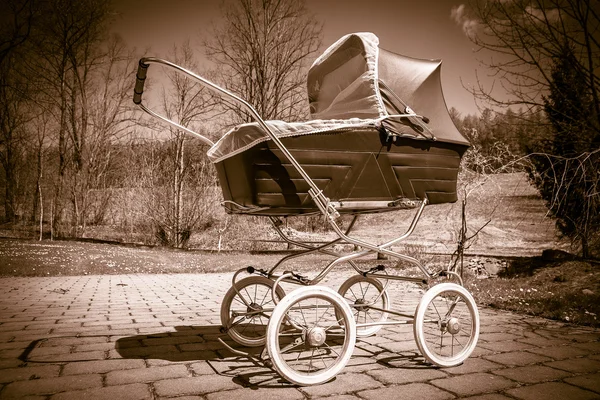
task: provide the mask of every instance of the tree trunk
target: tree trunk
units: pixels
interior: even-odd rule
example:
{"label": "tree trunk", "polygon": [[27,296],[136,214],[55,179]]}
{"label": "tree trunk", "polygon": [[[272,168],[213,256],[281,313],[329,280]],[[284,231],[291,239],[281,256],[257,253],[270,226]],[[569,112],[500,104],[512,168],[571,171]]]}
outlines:
{"label": "tree trunk", "polygon": [[66,169],[66,140],[65,136],[67,119],[67,105],[65,82],[65,71],[61,77],[60,94],[61,98],[60,107],[60,122],[58,135],[59,137],[59,161],[58,170],[59,174],[58,181],[55,186],[54,198],[52,202],[51,234],[51,238],[60,233],[59,226],[61,222],[62,206],[61,207],[62,188],[64,181],[64,177]]}
{"label": "tree trunk", "polygon": [[174,210],[175,224],[174,235],[175,247],[179,248],[182,244],[182,228],[181,223],[183,219],[182,211],[183,209],[183,193],[184,153],[184,138],[182,133],[178,133],[176,137],[176,163],[174,185],[175,206]]}
{"label": "tree trunk", "polygon": [[35,223],[38,212],[38,204],[41,204],[41,182],[43,169],[42,162],[42,143],[37,150],[36,188],[35,189],[33,203],[31,219],[32,223]]}
{"label": "tree trunk", "polygon": [[5,222],[15,222],[16,218],[15,205],[15,177],[13,163],[10,159],[11,155],[10,146],[7,150],[7,155],[8,161],[5,166],[5,177],[6,181],[5,192]]}
{"label": "tree trunk", "polygon": [[37,192],[39,192],[39,208],[40,212],[39,225],[39,240],[41,241],[43,238],[43,223],[44,215],[43,198],[43,194],[41,188],[41,182],[38,182],[38,185]]}
{"label": "tree trunk", "polygon": [[3,157],[1,160],[5,173],[5,198],[4,202],[5,214],[4,218],[6,222],[15,222],[16,217],[15,208],[15,163],[13,151],[14,141],[13,128],[6,123],[3,127],[3,136],[0,140],[5,141],[5,150],[4,154],[0,153]]}

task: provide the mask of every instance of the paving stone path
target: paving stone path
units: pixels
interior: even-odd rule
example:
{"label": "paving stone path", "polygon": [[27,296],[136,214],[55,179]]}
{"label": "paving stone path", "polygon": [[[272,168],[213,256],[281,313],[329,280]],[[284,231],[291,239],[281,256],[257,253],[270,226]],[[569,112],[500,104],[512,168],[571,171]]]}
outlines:
{"label": "paving stone path", "polygon": [[[474,354],[460,367],[439,369],[428,366],[418,352],[410,325],[387,327],[374,336],[358,342],[349,364],[332,382],[312,387],[297,387],[284,382],[272,370],[233,355],[218,342],[221,299],[231,284],[231,274],[182,275],[127,275],[0,279],[0,399],[169,399],[315,399],[319,398],[368,399],[446,399],[463,398],[493,400],[508,399],[600,399],[600,331],[496,310],[481,309],[481,336]],[[417,304],[421,291],[401,284],[390,288],[393,305],[408,306]],[[324,283],[336,287],[345,278],[339,275]]]}

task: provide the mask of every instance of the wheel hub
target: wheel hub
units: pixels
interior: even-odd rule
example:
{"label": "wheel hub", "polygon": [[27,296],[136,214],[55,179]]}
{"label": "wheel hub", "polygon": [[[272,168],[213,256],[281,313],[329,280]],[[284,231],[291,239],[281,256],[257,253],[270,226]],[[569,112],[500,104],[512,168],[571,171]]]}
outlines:
{"label": "wheel hub", "polygon": [[309,330],[306,334],[306,342],[309,346],[314,347],[321,346],[325,342],[327,337],[326,332],[323,328],[316,327]]}
{"label": "wheel hub", "polygon": [[251,303],[247,308],[247,313],[262,312],[263,310],[262,306],[256,303]]}
{"label": "wheel hub", "polygon": [[461,328],[459,320],[456,318],[450,318],[447,323],[446,328],[449,333],[453,335],[459,333]]}
{"label": "wheel hub", "polygon": [[363,298],[362,298],[355,300],[354,305],[354,307],[359,311],[365,311],[369,308],[366,306],[365,307],[366,302]]}

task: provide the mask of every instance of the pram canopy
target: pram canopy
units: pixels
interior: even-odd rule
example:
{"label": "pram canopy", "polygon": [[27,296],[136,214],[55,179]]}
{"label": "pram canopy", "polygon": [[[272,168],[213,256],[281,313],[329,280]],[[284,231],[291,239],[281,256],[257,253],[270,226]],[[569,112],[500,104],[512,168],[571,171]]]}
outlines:
{"label": "pram canopy", "polygon": [[[458,131],[450,118],[442,93],[440,75],[441,62],[410,58],[379,49],[377,36],[370,33],[357,33],[344,36],[324,52],[310,68],[307,83],[312,121],[305,122],[265,121],[268,126],[326,195],[341,206],[341,212],[379,212],[387,210],[400,199],[427,200],[432,204],[456,201],[456,179],[461,157],[470,144]],[[216,166],[228,211],[270,215],[286,215],[316,212],[306,184],[259,124],[242,124],[228,132],[208,151],[208,156]]]}
{"label": "pram canopy", "polygon": [[[380,118],[406,113],[408,106],[418,114],[429,118],[426,128],[433,133],[436,139],[445,142],[469,145],[468,141],[458,131],[450,118],[444,98],[441,83],[441,60],[422,60],[399,55],[379,48],[378,37],[371,33],[357,33],[344,36],[323,53],[313,64],[308,75],[308,93],[312,119]],[[415,133],[409,124],[403,124],[392,118],[386,118],[382,120],[386,129],[397,135],[414,137]]]}

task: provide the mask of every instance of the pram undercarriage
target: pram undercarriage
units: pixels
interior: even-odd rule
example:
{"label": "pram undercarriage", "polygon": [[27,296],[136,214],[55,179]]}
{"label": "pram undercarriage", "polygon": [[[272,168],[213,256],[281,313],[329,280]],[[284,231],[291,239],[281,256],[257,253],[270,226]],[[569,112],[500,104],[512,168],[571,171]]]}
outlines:
{"label": "pram undercarriage", "polygon": [[[146,112],[198,137],[212,146],[209,155],[216,166],[224,197],[223,205],[228,212],[267,216],[275,230],[284,241],[304,250],[285,256],[270,269],[242,268],[234,274],[231,287],[224,297],[221,308],[222,331],[239,344],[250,347],[267,346],[260,359],[289,381],[301,385],[315,385],[331,380],[345,366],[352,354],[357,338],[375,335],[384,325],[411,324],[419,351],[432,364],[445,367],[457,365],[469,357],[476,345],[479,333],[479,318],[476,304],[457,273],[448,269],[432,272],[413,257],[395,251],[392,247],[411,235],[427,205],[456,201],[456,175],[461,157],[468,145],[455,140],[439,141],[427,125],[428,119],[404,106],[401,113],[389,114],[369,119],[342,121],[319,121],[293,125],[263,121],[250,104],[224,89],[181,67],[161,59],[142,58],[139,65],[134,100]],[[216,144],[196,133],[151,111],[141,103],[146,71],[151,63],[160,63],[183,73],[245,108],[258,122],[229,132]],[[385,243],[376,244],[354,237],[351,232],[360,214],[392,211],[405,208],[415,208],[414,218],[405,233]],[[335,240],[318,246],[289,238],[281,228],[281,216],[321,213],[337,236]],[[449,280],[428,289],[412,314],[392,309],[386,289],[389,282],[401,281],[425,284],[438,277]],[[419,270],[421,277],[396,275],[381,265],[363,271],[355,261],[373,254],[383,254],[392,259],[408,262]],[[291,260],[314,253],[330,256],[332,260],[313,278],[282,269]],[[337,265],[348,263],[356,273],[342,284],[337,292],[319,284]],[[354,217],[345,230],[338,222],[339,214],[350,214]],[[282,281],[301,286],[287,295],[282,288]],[[341,253],[333,248],[340,244],[351,245],[354,250]],[[347,51],[348,41],[355,40],[354,36],[337,46]],[[407,126],[416,133],[412,137],[401,131]],[[236,354],[250,356],[223,343]],[[245,272],[251,276],[239,279]],[[327,109],[340,109],[327,104]],[[375,80],[377,94],[379,81]]]}

